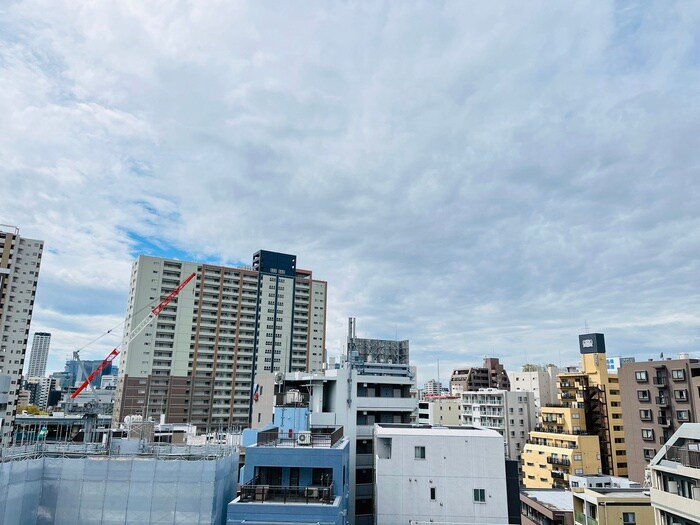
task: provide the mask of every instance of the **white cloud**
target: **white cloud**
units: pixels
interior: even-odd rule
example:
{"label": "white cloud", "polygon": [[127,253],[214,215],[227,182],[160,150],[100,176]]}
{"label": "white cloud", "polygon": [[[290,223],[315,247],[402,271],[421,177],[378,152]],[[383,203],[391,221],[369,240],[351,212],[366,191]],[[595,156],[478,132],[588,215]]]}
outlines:
{"label": "white cloud", "polygon": [[[61,330],[61,324],[96,311],[114,320],[124,312],[130,263],[137,245],[128,232],[154,238],[155,244],[222,261],[246,261],[259,248],[297,253],[300,264],[329,282],[329,350],[341,347],[348,315],[354,315],[366,336],[411,338],[414,361],[432,366],[438,352],[472,364],[485,354],[497,354],[512,368],[525,361],[577,360],[576,337],[586,323],[608,335],[611,353],[643,356],[661,351],[697,350],[699,300],[695,289],[700,251],[697,180],[698,93],[697,28],[700,10],[691,4],[511,3],[492,5],[456,2],[308,4],[120,2],[85,4],[27,1],[0,7],[0,112],[0,167],[4,190],[0,195],[0,221],[18,224],[25,235],[47,240],[34,329]],[[65,333],[86,335],[106,318]],[[59,297],[75,294],[63,313]],[[49,309],[66,317],[49,318]]]}

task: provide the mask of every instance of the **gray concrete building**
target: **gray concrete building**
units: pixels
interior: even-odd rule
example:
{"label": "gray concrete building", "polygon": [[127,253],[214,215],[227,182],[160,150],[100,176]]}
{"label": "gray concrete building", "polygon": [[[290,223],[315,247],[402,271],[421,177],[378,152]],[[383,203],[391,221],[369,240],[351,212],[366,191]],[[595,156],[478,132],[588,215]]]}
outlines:
{"label": "gray concrete building", "polygon": [[50,348],[51,334],[46,332],[36,332],[33,337],[28,368],[27,373],[27,377],[44,377],[46,370],[49,348]]}
{"label": "gray concrete building", "polygon": [[7,390],[0,388],[0,445],[7,445],[11,439],[13,422],[16,414],[18,392],[20,388],[37,285],[43,248],[43,241],[20,237],[18,228],[0,225],[0,385],[7,385]]}

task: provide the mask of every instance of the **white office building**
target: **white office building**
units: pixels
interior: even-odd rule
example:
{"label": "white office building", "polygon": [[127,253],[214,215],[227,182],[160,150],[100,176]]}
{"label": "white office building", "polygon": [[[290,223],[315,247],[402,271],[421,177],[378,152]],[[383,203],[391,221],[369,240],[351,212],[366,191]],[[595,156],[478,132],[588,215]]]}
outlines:
{"label": "white office building", "polygon": [[513,460],[519,460],[528,438],[529,432],[534,429],[537,419],[535,415],[534,394],[526,391],[516,392],[490,388],[477,391],[463,392],[461,396],[462,412],[462,421],[464,425],[488,428],[495,430],[504,437],[507,457]]}
{"label": "white office building", "polygon": [[429,396],[438,396],[442,394],[442,383],[434,379],[431,379],[425,383],[422,392],[422,398],[426,398]]}
{"label": "white office building", "polygon": [[27,377],[42,377],[45,375],[51,337],[51,333],[41,332],[36,332],[33,337],[27,374]]}
{"label": "white office building", "polygon": [[0,393],[0,446],[9,444],[17,405],[17,396],[20,388],[35,297],[43,248],[43,241],[20,237],[18,228],[0,225],[0,375],[5,377],[0,380],[0,384],[6,384],[9,380],[9,387],[6,394]]}
{"label": "white office building", "polygon": [[376,461],[376,524],[385,525],[428,524],[508,524],[508,499],[502,437],[496,432],[488,429],[469,427],[416,427],[378,423],[375,427],[374,446]]}
{"label": "white office building", "polygon": [[700,525],[700,423],[685,423],[674,433],[649,464],[651,480],[651,503],[654,510],[655,524],[660,525]]}
{"label": "white office building", "polygon": [[532,392],[534,397],[536,416],[539,417],[541,407],[558,402],[557,377],[559,373],[559,368],[553,365],[545,366],[538,366],[534,369],[518,372],[508,372],[511,379],[511,391],[519,391]]}

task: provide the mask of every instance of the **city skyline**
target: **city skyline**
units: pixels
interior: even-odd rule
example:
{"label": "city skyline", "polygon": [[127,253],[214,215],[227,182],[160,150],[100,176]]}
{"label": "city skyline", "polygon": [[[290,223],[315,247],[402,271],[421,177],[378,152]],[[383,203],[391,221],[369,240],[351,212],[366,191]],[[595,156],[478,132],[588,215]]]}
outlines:
{"label": "city skyline", "polygon": [[444,384],[452,367],[478,365],[485,355],[499,358],[510,371],[526,363],[576,364],[578,333],[605,332],[609,354],[643,359],[686,352],[698,357],[700,296],[694,286],[700,263],[697,175],[698,79],[695,39],[700,7],[675,3],[641,5],[573,3],[565,6],[428,4],[269,6],[243,2],[211,9],[184,6],[162,9],[147,5],[58,6],[26,1],[0,7],[1,76],[7,88],[0,96],[4,114],[1,177],[10,191],[0,193],[0,223],[18,225],[22,236],[46,241],[31,331],[53,333],[47,372],[59,370],[72,351],[113,330],[80,352],[85,359],[103,359],[121,340],[132,263],[140,254],[230,266],[243,265],[257,248],[298,255],[300,264],[328,283],[327,349],[332,357],[343,349],[348,316],[358,318],[361,336],[410,341],[412,361],[419,369],[419,385],[436,376],[438,358]]}

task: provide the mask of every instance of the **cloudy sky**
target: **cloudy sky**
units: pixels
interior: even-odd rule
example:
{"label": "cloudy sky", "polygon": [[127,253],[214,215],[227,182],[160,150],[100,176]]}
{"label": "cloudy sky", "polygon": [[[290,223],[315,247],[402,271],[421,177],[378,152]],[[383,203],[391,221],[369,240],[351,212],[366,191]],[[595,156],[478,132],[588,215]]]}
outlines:
{"label": "cloudy sky", "polygon": [[[700,4],[689,2],[202,2],[68,2],[32,0],[0,3],[0,223],[19,225],[22,235],[46,241],[32,330],[54,333],[49,370],[58,370],[69,353],[124,321],[130,264],[141,253],[228,264],[248,264],[258,248],[297,254],[298,263],[329,283],[328,350],[332,356],[342,348],[348,316],[356,316],[360,336],[409,339],[420,382],[435,377],[438,359],[444,380],[453,365],[478,364],[485,354],[501,357],[512,370],[527,362],[577,363],[577,335],[585,330],[605,332],[609,354],[643,358],[700,351],[700,98]],[[84,358],[103,358],[120,337],[110,334],[83,350]]]}

